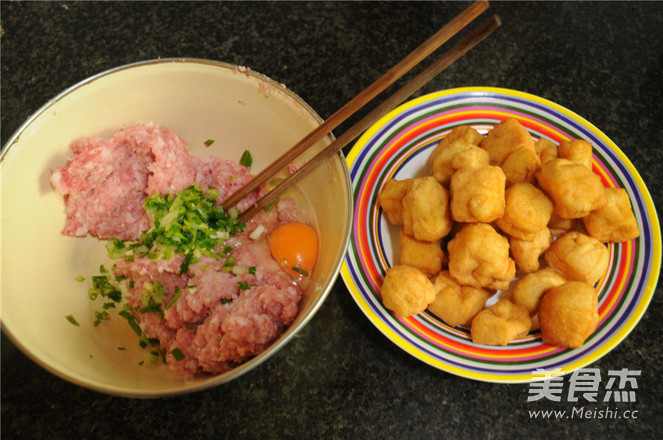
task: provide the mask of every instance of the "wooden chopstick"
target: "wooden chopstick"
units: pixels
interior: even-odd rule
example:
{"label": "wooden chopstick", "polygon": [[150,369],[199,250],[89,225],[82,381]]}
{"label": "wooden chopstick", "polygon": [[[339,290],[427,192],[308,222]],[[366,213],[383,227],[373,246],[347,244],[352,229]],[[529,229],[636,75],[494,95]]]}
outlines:
{"label": "wooden chopstick", "polygon": [[258,188],[289,164],[302,153],[337,127],[367,103],[413,68],[466,26],[487,9],[489,5],[487,1],[476,1],[465,10],[397,64],[371,85],[326,120],[289,150],[269,165],[254,177],[245,185],[222,202],[222,208],[226,211],[235,205],[243,198]]}
{"label": "wooden chopstick", "polygon": [[287,189],[307,175],[327,159],[344,147],[415,92],[469,51],[501,25],[499,17],[494,15],[414,78],[372,111],[308,161],[300,168],[281,182],[255,204],[238,216],[239,221],[246,221],[258,212],[277,200]]}

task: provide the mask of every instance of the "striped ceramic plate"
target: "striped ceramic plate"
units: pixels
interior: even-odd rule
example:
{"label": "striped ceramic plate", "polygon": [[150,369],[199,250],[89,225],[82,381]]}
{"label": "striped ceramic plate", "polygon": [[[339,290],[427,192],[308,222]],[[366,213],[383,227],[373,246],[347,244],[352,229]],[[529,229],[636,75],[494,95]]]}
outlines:
{"label": "striped ceramic plate", "polygon": [[[542,371],[564,374],[587,365],[604,355],[622,341],[643,315],[655,289],[661,263],[661,243],[660,228],[652,199],[638,172],[616,145],[594,126],[576,114],[547,100],[521,92],[496,88],[460,88],[430,94],[411,101],[394,110],[365,133],[354,146],[347,158],[353,183],[355,206],[353,233],[341,273],[345,283],[359,307],[380,331],[398,346],[418,359],[442,370],[471,379],[495,382],[527,382],[542,377]],[[593,168],[607,187],[622,187],[628,191],[642,234],[637,240],[610,245],[610,264],[606,274],[598,283],[600,323],[597,329],[580,349],[562,349],[542,343],[539,332],[535,331],[505,347],[484,346],[472,343],[467,328],[452,328],[428,311],[406,318],[395,315],[383,306],[379,291],[386,269],[395,264],[398,230],[388,223],[377,203],[377,196],[386,181],[393,177],[399,179],[426,175],[426,159],[439,141],[458,125],[470,125],[484,134],[499,122],[513,117],[523,124],[534,138],[547,138],[556,143],[563,139],[582,138],[594,145]]]}

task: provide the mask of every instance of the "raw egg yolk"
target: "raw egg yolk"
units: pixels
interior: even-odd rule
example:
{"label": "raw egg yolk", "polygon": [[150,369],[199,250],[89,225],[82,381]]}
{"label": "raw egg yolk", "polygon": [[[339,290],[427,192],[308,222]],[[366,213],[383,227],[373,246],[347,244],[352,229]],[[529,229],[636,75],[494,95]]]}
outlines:
{"label": "raw egg yolk", "polygon": [[301,223],[287,223],[276,228],[270,235],[268,244],[272,255],[277,262],[295,279],[299,280],[310,275],[316,263],[318,251],[318,245],[317,234],[311,226]]}

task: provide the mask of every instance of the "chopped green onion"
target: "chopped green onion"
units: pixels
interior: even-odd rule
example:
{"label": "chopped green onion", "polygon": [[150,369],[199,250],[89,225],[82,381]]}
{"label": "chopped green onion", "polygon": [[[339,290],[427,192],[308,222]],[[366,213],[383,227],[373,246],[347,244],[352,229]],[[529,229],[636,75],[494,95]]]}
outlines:
{"label": "chopped green onion", "polygon": [[231,209],[226,215],[221,206],[215,205],[220,193],[210,186],[205,193],[195,184],[175,194],[164,195],[157,193],[149,196],[144,203],[144,207],[154,226],[142,233],[140,242],[131,244],[125,248],[121,248],[120,242],[109,245],[109,253],[116,257],[123,256],[127,260],[136,257],[148,257],[154,259],[167,259],[175,253],[183,255],[184,259],[180,267],[180,274],[187,273],[190,265],[196,263],[203,254],[216,259],[215,249],[222,241],[244,230],[244,223],[237,221],[237,214]]}
{"label": "chopped green onion", "polygon": [[234,265],[236,266],[232,266],[231,271],[234,275],[239,276],[243,275],[248,272],[248,269],[245,267]]}
{"label": "chopped green onion", "polygon": [[273,207],[276,202],[277,201],[274,201],[272,202],[263,208],[265,212],[267,212]]}
{"label": "chopped green onion", "polygon": [[215,141],[212,139],[206,139],[208,140],[204,141],[204,145],[207,147],[211,146]]}
{"label": "chopped green onion", "polygon": [[160,305],[154,304],[150,304],[140,309],[141,314],[142,313],[156,313],[160,315],[162,318],[164,315],[163,310],[162,310]]}
{"label": "chopped green onion", "polygon": [[248,268],[248,270],[249,274],[254,275],[256,274],[256,266],[252,266]]}
{"label": "chopped green onion", "polygon": [[184,355],[179,348],[176,348],[172,350],[171,353],[175,359],[179,362],[180,361],[185,357]]}
{"label": "chopped green onion", "polygon": [[182,292],[177,285],[175,288],[175,292],[173,297],[168,303],[166,306],[166,309],[170,309],[175,303],[181,295],[183,293]]}
{"label": "chopped green onion", "polygon": [[236,283],[239,285],[239,290],[247,290],[249,289],[249,285],[247,281],[241,281]]}
{"label": "chopped green onion", "polygon": [[78,276],[76,279],[77,282],[81,282],[85,281],[85,277],[83,276]]}
{"label": "chopped green onion", "polygon": [[92,287],[89,288],[88,293],[90,299],[94,300],[100,295],[105,298],[109,298],[114,301],[119,303],[122,299],[122,293],[118,286],[111,283],[109,275],[98,275],[92,277]]}
{"label": "chopped green onion", "polygon": [[131,312],[127,310],[122,310],[124,311],[119,312],[119,315],[125,318],[128,322],[132,329],[140,336],[142,335],[142,331],[135,318]]}
{"label": "chopped green onion", "polygon": [[295,266],[293,266],[292,269],[293,270],[299,273],[304,276],[308,277],[309,275],[308,271],[305,270]]}
{"label": "chopped green onion", "polygon": [[80,326],[80,325],[74,317],[70,314],[65,317],[69,322],[75,326]]}
{"label": "chopped green onion", "polygon": [[115,238],[111,238],[105,245],[108,255],[111,259],[115,259],[120,258],[125,256],[129,250],[126,245],[122,240]]}
{"label": "chopped green onion", "polygon": [[245,150],[240,159],[240,165],[250,168],[252,164],[253,161],[252,156],[249,150]]}
{"label": "chopped green onion", "polygon": [[102,320],[106,320],[110,319],[110,315],[107,311],[99,312],[100,311],[95,311],[95,317],[94,326],[98,326],[100,324]]}

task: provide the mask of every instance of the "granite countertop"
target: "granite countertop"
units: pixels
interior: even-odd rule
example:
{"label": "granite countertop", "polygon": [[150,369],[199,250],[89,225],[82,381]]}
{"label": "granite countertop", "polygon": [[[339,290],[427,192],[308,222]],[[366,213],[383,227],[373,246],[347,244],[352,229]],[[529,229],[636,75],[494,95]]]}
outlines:
{"label": "granite countertop", "polygon": [[[610,370],[640,370],[634,401],[614,403],[544,399],[529,403],[529,384],[495,384],[466,379],[438,370],[410,356],[386,338],[364,317],[339,277],[325,304],[297,338],[259,367],[229,383],[189,395],[157,399],[132,399],[105,395],[73,385],[40,368],[2,335],[2,438],[121,438],[130,437],[183,438],[542,438],[656,438],[663,432],[663,352],[659,336],[663,331],[663,303],[660,283],[642,320],[620,345],[592,364],[606,378]],[[1,44],[2,146],[30,115],[59,92],[92,75],[117,66],[146,59],[184,57],[212,59],[247,66],[289,86],[326,119],[467,6],[462,2],[1,2]],[[640,173],[658,207],[662,206],[663,129],[659,119],[663,117],[663,2],[494,2],[490,10],[502,17],[503,27],[423,89],[420,93],[462,86],[498,86],[528,92],[558,103],[589,120],[618,145]],[[535,416],[536,411],[567,411],[568,418]],[[590,418],[569,417],[581,407]]]}

